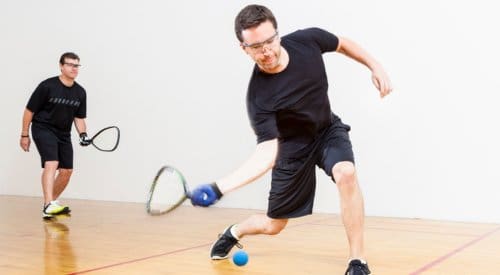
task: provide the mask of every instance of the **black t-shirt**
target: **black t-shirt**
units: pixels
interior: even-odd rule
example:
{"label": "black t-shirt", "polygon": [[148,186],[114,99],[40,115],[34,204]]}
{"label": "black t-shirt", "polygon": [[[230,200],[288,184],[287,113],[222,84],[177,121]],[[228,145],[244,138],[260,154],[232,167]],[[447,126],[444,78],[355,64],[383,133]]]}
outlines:
{"label": "black t-shirt", "polygon": [[322,56],[324,52],[336,51],[339,42],[336,36],[326,31],[316,28],[298,30],[281,38],[281,44],[289,54],[289,63],[285,70],[276,74],[269,74],[261,71],[256,64],[249,85],[247,95],[247,107],[250,121],[256,135],[258,143],[276,138],[282,143],[289,141],[304,143],[308,143],[314,140],[321,130],[330,125],[335,117],[331,110],[328,95],[328,81]]}
{"label": "black t-shirt", "polygon": [[80,118],[86,118],[86,91],[76,82],[70,87],[65,86],[60,80],[58,76],[43,81],[40,83],[31,96],[26,107],[28,109],[34,113],[33,122],[40,123],[50,127],[61,132],[70,132],[71,130],[72,123],[75,117]]}

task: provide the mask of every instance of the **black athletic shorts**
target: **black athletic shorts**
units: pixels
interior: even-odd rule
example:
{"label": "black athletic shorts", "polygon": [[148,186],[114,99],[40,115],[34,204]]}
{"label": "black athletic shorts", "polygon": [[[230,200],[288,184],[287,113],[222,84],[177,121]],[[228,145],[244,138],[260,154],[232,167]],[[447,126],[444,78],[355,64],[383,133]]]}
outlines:
{"label": "black athletic shorts", "polygon": [[41,165],[43,169],[46,161],[59,161],[58,168],[71,169],[73,168],[73,151],[70,133],[63,133],[51,128],[50,127],[39,123],[33,122],[31,128],[33,139],[41,158]]}
{"label": "black athletic shorts", "polygon": [[[333,180],[332,169],[335,164],[342,161],[348,161],[354,163],[354,156],[349,135],[350,126],[342,123],[339,118],[328,128],[322,131],[316,140],[306,145],[293,141],[288,141],[280,142],[280,152],[285,151],[294,153],[279,153],[272,174],[271,190],[269,195],[267,216],[271,218],[292,218],[312,214],[315,193],[316,183],[315,167],[318,166],[328,174]],[[298,148],[295,150],[288,150],[292,147]],[[283,146],[288,148],[282,151]]]}

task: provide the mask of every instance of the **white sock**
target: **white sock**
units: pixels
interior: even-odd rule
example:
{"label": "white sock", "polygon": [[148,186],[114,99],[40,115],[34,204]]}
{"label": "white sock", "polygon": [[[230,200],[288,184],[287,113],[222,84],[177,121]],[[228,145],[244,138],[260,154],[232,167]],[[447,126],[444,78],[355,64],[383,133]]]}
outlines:
{"label": "white sock", "polygon": [[230,232],[233,236],[234,237],[238,240],[240,239],[240,236],[238,235],[236,229],[237,231],[237,227],[238,225],[236,224],[232,226],[231,225]]}

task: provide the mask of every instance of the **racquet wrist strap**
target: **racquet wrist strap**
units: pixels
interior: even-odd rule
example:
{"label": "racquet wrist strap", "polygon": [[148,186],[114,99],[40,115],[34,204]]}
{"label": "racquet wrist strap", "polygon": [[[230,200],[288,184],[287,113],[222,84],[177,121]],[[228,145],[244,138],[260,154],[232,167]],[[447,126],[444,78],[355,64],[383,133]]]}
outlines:
{"label": "racquet wrist strap", "polygon": [[211,185],[213,189],[213,190],[217,196],[219,200],[223,195],[222,192],[221,192],[216,183],[217,182],[213,182]]}

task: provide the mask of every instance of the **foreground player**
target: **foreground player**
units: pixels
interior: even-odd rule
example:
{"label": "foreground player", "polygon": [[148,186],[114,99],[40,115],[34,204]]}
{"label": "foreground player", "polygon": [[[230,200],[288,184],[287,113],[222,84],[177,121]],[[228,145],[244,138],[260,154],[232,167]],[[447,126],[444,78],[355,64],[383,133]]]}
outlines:
{"label": "foreground player", "polygon": [[258,144],[254,153],[242,166],[232,173],[211,184],[203,184],[192,190],[192,205],[208,206],[214,203],[226,193],[253,181],[272,168],[272,180],[267,215],[255,215],[226,229],[212,247],[210,256],[214,260],[227,258],[231,249],[244,235],[265,234],[277,234],[284,229],[289,219],[312,214],[315,191],[315,166],[317,165],[327,173],[337,185],[340,194],[341,214],[350,247],[350,256],[346,274],[370,274],[364,253],[364,202],[357,179],[352,148],[348,133],[351,128],[331,111],[328,95],[328,82],[322,57],[323,53],[337,51],[361,63],[372,71],[372,80],[382,97],[388,95],[392,89],[390,81],[385,71],[377,61],[351,40],[337,36],[316,27],[297,31],[282,37],[279,36],[276,20],[271,11],[264,6],[250,5],[240,11],[235,20],[235,31],[244,52],[250,56],[256,64],[253,70],[247,93],[247,107],[250,120],[257,137]]}

